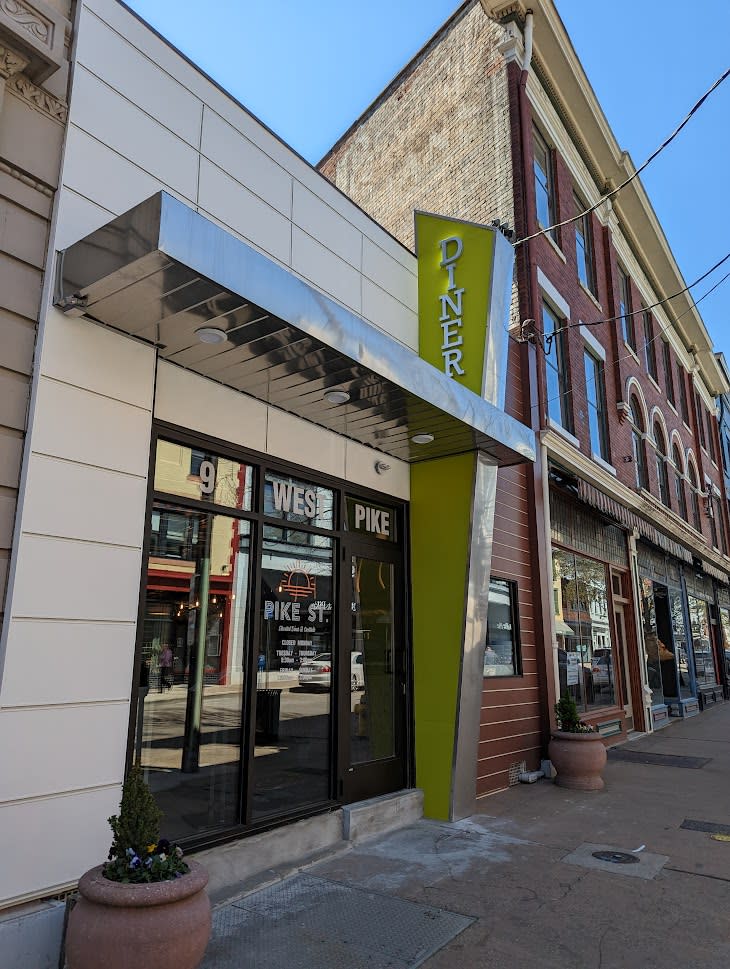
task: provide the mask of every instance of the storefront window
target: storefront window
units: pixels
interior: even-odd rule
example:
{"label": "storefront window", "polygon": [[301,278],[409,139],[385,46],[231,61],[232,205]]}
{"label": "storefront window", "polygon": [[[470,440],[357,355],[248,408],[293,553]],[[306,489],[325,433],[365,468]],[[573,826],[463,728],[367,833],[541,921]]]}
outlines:
{"label": "storefront window", "polygon": [[487,636],[484,659],[484,676],[512,676],[521,674],[519,647],[517,597],[517,583],[495,578],[490,580],[487,625]]}
{"label": "storefront window", "polygon": [[250,523],[222,515],[180,510],[159,503],[153,508],[142,641],[142,663],[138,699],[135,759],[142,764],[149,784],[165,816],[165,833],[178,840],[236,824],[239,816],[242,693],[245,667],[245,635],[249,589]]}
{"label": "storefront window", "polygon": [[693,695],[690,668],[690,661],[688,653],[688,641],[682,596],[678,591],[670,590],[669,599],[674,640],[674,652],[677,658],[680,694],[681,698],[686,698]]}
{"label": "storefront window", "polygon": [[726,679],[730,679],[730,609],[724,608],[720,608],[719,612],[723,638],[723,660]]}
{"label": "storefront window", "polygon": [[191,499],[201,500],[225,507],[242,510],[250,510],[252,501],[253,469],[249,466],[216,454],[210,451],[160,439],[157,444],[154,487],[156,491]]}
{"label": "storefront window", "polygon": [[332,529],[334,525],[334,492],[330,489],[304,482],[290,476],[268,472],[265,477],[264,486],[264,514],[270,517],[281,519],[285,521],[325,529]]}
{"label": "storefront window", "polygon": [[282,527],[266,526],[261,558],[261,629],[257,667],[255,759],[253,769],[253,818],[281,815],[301,807],[327,800],[330,796],[330,771],[331,699],[337,671],[333,638],[333,539]]}
{"label": "storefront window", "polygon": [[643,629],[646,654],[648,683],[652,691],[652,701],[654,705],[664,704],[670,699],[691,695],[691,685],[689,677],[686,649],[682,652],[681,644],[686,638],[680,592],[644,577],[641,581]]}
{"label": "storefront window", "polygon": [[715,667],[712,648],[708,605],[705,601],[689,595],[688,599],[694,660],[697,684],[699,688],[717,683]]}
{"label": "storefront window", "polygon": [[616,704],[615,669],[609,619],[607,578],[605,564],[556,548],[553,552],[554,602],[561,695],[570,695],[575,699],[580,710],[589,712],[596,708]]}

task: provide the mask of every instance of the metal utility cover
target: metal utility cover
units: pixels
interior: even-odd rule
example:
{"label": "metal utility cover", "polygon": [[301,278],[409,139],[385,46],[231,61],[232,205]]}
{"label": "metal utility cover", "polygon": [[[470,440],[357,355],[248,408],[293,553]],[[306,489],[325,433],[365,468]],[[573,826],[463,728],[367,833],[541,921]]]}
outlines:
{"label": "metal utility cover", "polygon": [[[59,306],[69,297],[81,297],[87,317],[158,347],[162,358],[405,461],[417,461],[479,449],[500,466],[535,460],[534,432],[421,359],[417,354],[170,195],[162,191],[60,253]],[[228,340],[221,344],[201,343],[195,332],[206,325],[225,330]],[[347,404],[330,404],[324,397],[325,390],[344,389],[351,395]],[[417,433],[434,434],[433,444],[415,446],[410,438]]]}
{"label": "metal utility cover", "polygon": [[212,937],[201,969],[236,969],[243,964],[263,969],[343,969],[415,969],[473,922],[473,918],[309,875],[299,875],[223,907],[214,912]]}
{"label": "metal utility cover", "polygon": [[627,854],[632,854],[616,846],[584,843],[562,859],[563,863],[569,864],[604,872],[650,880],[654,878],[669,860],[668,856],[642,851],[633,856],[638,860],[633,864],[618,864],[614,861],[601,859],[598,855],[608,855],[613,856]]}

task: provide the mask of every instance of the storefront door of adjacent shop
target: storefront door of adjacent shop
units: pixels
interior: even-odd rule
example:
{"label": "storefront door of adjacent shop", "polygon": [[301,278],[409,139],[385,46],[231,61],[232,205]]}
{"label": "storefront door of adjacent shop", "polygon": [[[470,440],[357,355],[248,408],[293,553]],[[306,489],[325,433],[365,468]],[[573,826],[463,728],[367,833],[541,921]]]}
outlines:
{"label": "storefront door of adjacent shop", "polygon": [[338,785],[340,798],[347,803],[400,789],[407,784],[407,665],[400,553],[391,546],[353,536],[343,544],[342,567],[340,657],[338,680],[341,699],[338,729]]}

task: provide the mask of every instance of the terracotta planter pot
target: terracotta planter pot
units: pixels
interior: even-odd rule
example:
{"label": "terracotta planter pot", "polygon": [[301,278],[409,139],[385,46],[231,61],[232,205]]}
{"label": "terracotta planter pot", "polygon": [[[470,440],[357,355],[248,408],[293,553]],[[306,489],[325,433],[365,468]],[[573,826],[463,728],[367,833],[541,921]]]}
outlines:
{"label": "terracotta planter pot", "polygon": [[83,875],[79,883],[79,898],[70,915],[66,940],[66,956],[69,969],[196,969],[203,958],[211,930],[211,912],[209,899],[204,890],[209,876],[200,864],[188,860],[191,872],[177,879],[149,884],[122,884],[105,879],[100,865]]}
{"label": "terracotta planter pot", "polygon": [[605,746],[597,733],[575,733],[555,731],[549,744],[548,755],[557,772],[556,785],[570,789],[582,791],[595,791],[603,789],[604,783],[601,775],[607,759]]}

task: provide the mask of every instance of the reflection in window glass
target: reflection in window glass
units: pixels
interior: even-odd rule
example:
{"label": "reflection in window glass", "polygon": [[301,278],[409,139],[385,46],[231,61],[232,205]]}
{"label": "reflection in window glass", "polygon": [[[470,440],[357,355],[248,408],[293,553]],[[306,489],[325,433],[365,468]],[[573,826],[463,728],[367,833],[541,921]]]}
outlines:
{"label": "reflection in window glass", "polygon": [[708,604],[702,600],[689,595],[688,600],[695,671],[698,688],[708,685],[713,685],[717,682],[710,635],[709,609]]}
{"label": "reflection in window glass", "polygon": [[664,704],[664,696],[660,656],[660,643],[657,628],[657,623],[654,593],[654,583],[649,578],[642,578],[641,583],[641,603],[644,641],[647,657],[647,668],[648,684],[652,691],[652,705]]}
{"label": "reflection in window glass", "polygon": [[303,524],[331,530],[334,526],[334,494],[332,490],[296,479],[287,475],[280,475],[270,472],[265,475],[264,488],[264,514],[270,517],[279,518],[292,523]]}
{"label": "reflection in window glass", "polygon": [[350,681],[352,696],[350,747],[352,765],[392,757],[395,753],[395,698],[396,680],[394,668],[394,566],[388,563],[360,556],[353,556],[351,561],[352,577],[352,639],[350,655]]}
{"label": "reflection in window glass", "polygon": [[251,510],[253,478],[253,469],[249,466],[207,451],[160,439],[157,443],[154,487],[156,491],[187,498],[201,500],[230,508]]}
{"label": "reflection in window glass", "polygon": [[612,705],[616,702],[615,671],[609,618],[606,568],[603,564],[556,548],[553,552],[554,602],[561,695],[568,695],[574,698],[580,710],[587,711],[601,706]]}
{"label": "reflection in window glass", "polygon": [[726,678],[730,678],[730,610],[722,607],[719,612],[722,630],[723,642],[723,660],[726,674]]}
{"label": "reflection in window glass", "polygon": [[679,679],[680,695],[683,699],[692,696],[692,688],[685,617],[683,607],[682,597],[679,591],[669,590],[669,604],[671,613],[674,644],[674,650],[677,660]]}
{"label": "reflection in window glass", "polygon": [[[274,527],[264,536],[261,564],[261,636],[257,659],[256,730],[252,812],[255,818],[285,814],[304,806],[329,799],[330,770],[331,696],[337,670],[333,661],[333,542],[330,537],[305,535],[292,529]],[[316,543],[301,540],[315,537]]]}
{"label": "reflection in window glass", "polygon": [[245,643],[249,580],[250,523],[197,511],[183,511],[158,504],[153,509],[142,642],[142,665],[138,701],[135,760],[143,765],[147,781],[165,815],[165,835],[179,839],[234,825],[239,822],[239,796],[242,692],[245,666]]}
{"label": "reflection in window glass", "polygon": [[510,676],[519,675],[519,645],[517,623],[517,588],[516,583],[494,578],[490,580],[487,623],[487,636],[484,659],[484,676]]}

